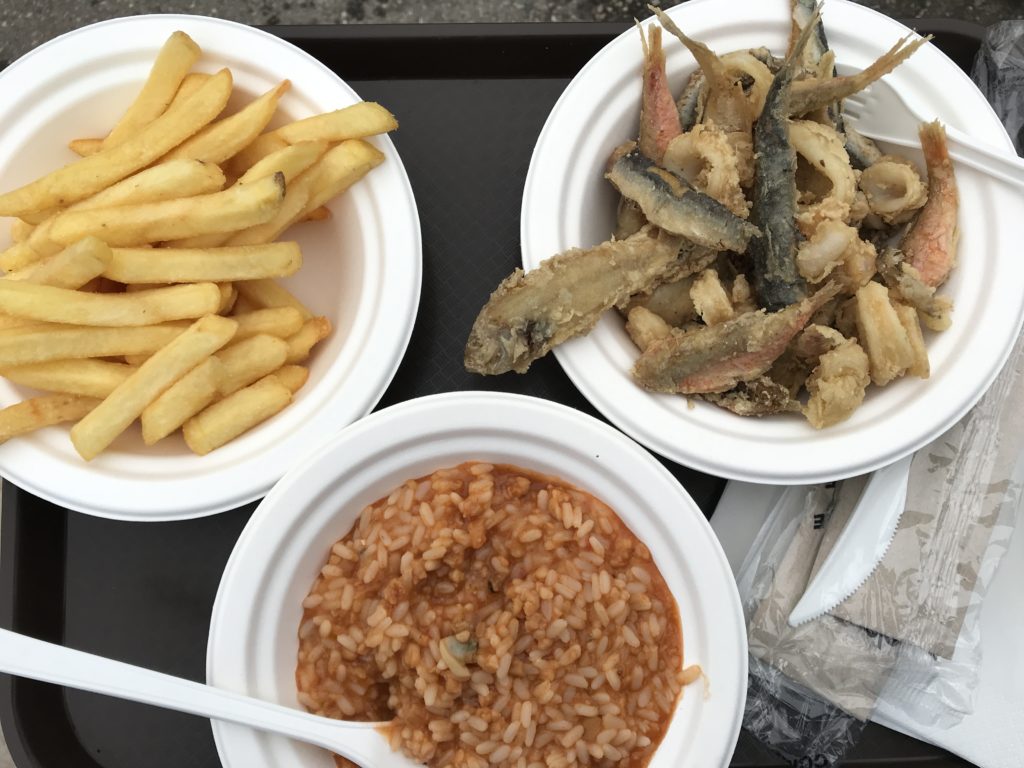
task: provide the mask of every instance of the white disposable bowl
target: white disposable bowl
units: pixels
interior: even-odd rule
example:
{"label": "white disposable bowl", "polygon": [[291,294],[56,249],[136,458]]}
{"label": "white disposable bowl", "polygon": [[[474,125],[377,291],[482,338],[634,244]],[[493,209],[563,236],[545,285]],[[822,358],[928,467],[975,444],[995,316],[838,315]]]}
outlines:
{"label": "white disposable bowl", "polygon": [[[421,240],[414,198],[403,165],[388,137],[370,139],[386,156],[385,162],[329,206],[333,217],[325,221],[300,225],[286,234],[301,244],[305,265],[284,283],[316,313],[328,316],[335,330],[317,346],[309,363],[310,379],[287,409],[251,432],[205,457],[194,456],[177,435],[147,449],[134,426],[105,452],[87,465],[72,448],[66,427],[49,428],[0,446],[0,474],[27,490],[66,507],[106,517],[139,520],[163,520],[198,516],[226,510],[262,497],[301,453],[373,409],[400,363],[413,327],[421,282]],[[197,70],[232,69],[236,88],[230,109],[288,77],[293,85],[281,100],[276,124],[359,102],[358,95],[327,67],[288,42],[248,26],[211,18],[181,15],[151,15],[112,20],[76,30],[35,49],[0,74],[0,184],[5,192],[75,159],[65,145],[75,137],[102,136],[130,102],[147,75],[157,51],[175,29],[186,31],[204,49]],[[25,398],[31,391],[0,380],[0,403],[7,405]],[[8,227],[2,226],[0,248],[9,245]]]}
{"label": "white disposable bowl", "polygon": [[[817,432],[800,415],[745,419],[704,402],[689,403],[685,397],[650,394],[634,384],[628,372],[638,355],[617,313],[608,313],[590,334],[556,348],[557,359],[578,388],[609,420],[651,449],[678,462],[720,476],[752,482],[779,484],[814,483],[856,475],[884,466],[928,443],[962,417],[980,398],[1006,360],[1024,317],[1024,263],[1016,248],[1021,211],[1019,191],[960,165],[956,170],[961,193],[959,266],[943,289],[955,302],[952,328],[926,338],[931,365],[931,379],[904,378],[884,388],[871,388],[864,404],[846,422]],[[570,83],[547,120],[536,146],[524,191],[521,226],[523,265],[528,268],[569,247],[594,245],[608,238],[614,226],[615,192],[602,175],[611,150],[638,132],[642,55],[638,31],[630,30],[604,47]],[[952,61],[929,43],[885,79],[898,91],[911,92],[938,117],[986,143],[1013,151],[1005,131],[982,94]],[[693,0],[666,10],[684,32],[721,52],[765,45],[784,53],[790,28],[789,3],[784,0]],[[823,14],[828,39],[841,65],[862,69],[910,30],[888,17],[846,0],[827,0]],[[676,94],[695,67],[692,56],[673,36],[664,34],[669,79]]]}
{"label": "white disposable bowl", "polygon": [[[650,765],[654,768],[727,766],[736,742],[744,703],[747,673],[745,625],[733,576],[712,529],[687,493],[657,460],[621,433],[591,417],[549,401],[508,394],[475,392],[445,394],[409,401],[378,412],[349,427],[290,471],[263,500],[241,535],[225,569],[212,614],[206,673],[210,684],[299,708],[295,679],[301,604],[334,542],[350,530],[361,510],[406,480],[473,459],[517,465],[562,478],[607,502],[649,549],[679,605],[687,664],[699,663],[708,675],[710,695],[705,696],[699,684],[686,690],[664,740]],[[223,765],[250,768],[332,768],[332,760],[325,751],[215,720],[213,732]],[[382,737],[375,766],[410,765],[409,761],[390,751]]]}

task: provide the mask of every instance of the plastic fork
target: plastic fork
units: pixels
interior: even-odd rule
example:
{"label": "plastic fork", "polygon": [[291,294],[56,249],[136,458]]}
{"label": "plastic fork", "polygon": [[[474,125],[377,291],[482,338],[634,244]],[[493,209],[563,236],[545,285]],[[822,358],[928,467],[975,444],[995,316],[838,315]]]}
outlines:
{"label": "plastic fork", "polygon": [[[866,89],[843,101],[844,117],[852,122],[856,130],[865,136],[881,142],[909,148],[919,148],[918,129],[920,123],[932,121],[936,116],[924,114],[884,81],[877,81]],[[946,132],[949,144],[949,153],[953,160],[1014,185],[1024,185],[1024,160],[1004,149],[987,146],[964,133],[947,125]]]}
{"label": "plastic fork", "polygon": [[384,737],[374,729],[385,724],[333,720],[258,699],[68,648],[0,629],[0,671],[16,675],[248,726],[283,735],[328,749],[367,768],[380,763],[383,756],[388,755],[398,765],[412,764],[390,751]]}

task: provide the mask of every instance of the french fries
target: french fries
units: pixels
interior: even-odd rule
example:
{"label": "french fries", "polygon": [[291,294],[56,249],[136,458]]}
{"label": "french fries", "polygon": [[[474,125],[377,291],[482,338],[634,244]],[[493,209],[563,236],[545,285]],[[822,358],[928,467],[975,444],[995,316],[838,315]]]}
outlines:
{"label": "french fries", "polygon": [[87,237],[52,256],[46,258],[18,272],[9,273],[6,279],[73,290],[80,288],[102,274],[109,264],[112,257],[111,248],[97,238]]}
{"label": "french fries", "polygon": [[126,249],[116,248],[103,274],[110,279],[127,284],[249,280],[292,275],[300,267],[302,258],[298,245],[292,241],[263,245],[200,249]]}
{"label": "french fries", "polygon": [[312,318],[313,314],[302,302],[283,286],[273,280],[267,279],[248,281],[242,281],[237,284],[240,298],[259,308],[268,308],[291,307],[299,311],[305,321]]}
{"label": "french fries", "polygon": [[172,341],[184,331],[186,326],[172,323],[163,325],[105,328],[45,324],[0,331],[0,370],[7,367],[56,360],[107,357],[154,353]]}
{"label": "french fries", "polygon": [[152,122],[168,108],[189,70],[198,59],[201,52],[199,46],[184,32],[176,31],[167,40],[158,55],[145,84],[136,99],[103,141],[103,147],[108,148],[122,143],[144,126]]}
{"label": "french fries", "polygon": [[164,159],[195,159],[205,162],[218,164],[224,162],[250,143],[262,130],[273,116],[280,98],[290,87],[290,81],[284,80],[280,84],[233,115],[208,126],[170,152]]}
{"label": "french fries", "polygon": [[260,334],[227,347],[217,355],[222,365],[222,374],[219,385],[220,395],[228,395],[275,371],[284,364],[289,352],[289,346],[287,342],[275,336]]}
{"label": "french fries", "polygon": [[215,356],[206,359],[186,374],[144,409],[140,417],[143,439],[146,445],[151,445],[162,439],[180,427],[185,421],[203,409],[218,397],[223,367],[219,358]]}
{"label": "french fries", "polygon": [[[217,166],[190,160],[176,160],[160,164],[138,173],[96,194],[69,207],[67,211],[80,211],[163,200],[212,192],[221,189],[225,180],[224,175]],[[0,267],[7,271],[20,269],[28,264],[58,252],[63,246],[51,239],[50,232],[59,211],[49,214],[33,231],[25,241],[17,244],[0,255]]]}
{"label": "french fries", "polygon": [[187,237],[214,232],[232,231],[267,222],[276,214],[284,198],[285,184],[282,174],[275,174],[245,185],[236,185],[224,191],[200,196],[85,211],[69,211],[59,215],[51,227],[51,236],[56,242],[70,243],[90,235],[96,236],[113,246],[129,246]]}
{"label": "french fries", "polygon": [[317,317],[309,319],[298,332],[287,339],[288,351],[286,358],[287,363],[292,364],[303,362],[307,359],[313,346],[328,335],[331,330],[331,325],[327,317]]}
{"label": "french fries", "polygon": [[95,457],[135,420],[149,404],[183,376],[229,341],[233,335],[237,324],[232,320],[214,315],[209,315],[198,320],[171,342],[157,351],[93,410],[71,429],[72,442],[79,454],[88,461]]}
{"label": "french fries", "polygon": [[43,427],[80,419],[93,410],[100,401],[95,398],[64,394],[54,394],[29,399],[0,410],[0,442],[4,442],[13,437],[33,431]]}
{"label": "french fries", "polygon": [[137,96],[106,136],[72,138],[68,146],[81,158],[18,188],[0,193],[0,216],[12,216],[10,244],[0,257],[0,374],[16,385],[50,392],[0,410],[0,441],[49,425],[72,421],[71,441],[87,462],[99,454],[137,419],[148,446],[180,430],[189,449],[204,455],[284,409],[310,376],[303,363],[332,327],[277,281],[299,271],[304,261],[298,243],[277,240],[292,224],[330,219],[329,202],[379,164],[384,156],[363,138],[396,129],[396,119],[379,104],[361,103],[313,117],[272,122],[291,83],[286,79],[223,115],[234,88],[230,70],[190,71],[203,52],[187,34],[177,31],[165,42]]}
{"label": "french fries", "polygon": [[233,341],[240,341],[259,334],[266,334],[283,338],[291,337],[300,330],[304,321],[304,315],[299,310],[293,307],[288,306],[255,310],[241,314],[237,313],[232,316],[239,325]]}
{"label": "french fries", "polygon": [[229,70],[224,69],[208,81],[189,98],[165,112],[124,142],[72,163],[20,188],[0,196],[0,215],[15,216],[56,206],[65,206],[89,196],[145,167],[194,134],[217,116],[225,106],[231,91],[232,79]]}
{"label": "french fries", "polygon": [[105,398],[130,375],[136,368],[126,364],[94,359],[81,359],[79,360],[57,360],[11,367],[3,369],[0,374],[14,383],[52,392],[81,395],[98,398]]}
{"label": "french fries", "polygon": [[279,412],[290,403],[292,396],[291,390],[271,374],[215,403],[184,423],[183,432],[186,443],[193,452],[204,455],[228,442]]}
{"label": "french fries", "polygon": [[177,285],[133,293],[90,293],[29,283],[0,280],[0,308],[5,314],[37,321],[85,326],[143,326],[175,320],[197,318],[218,312],[221,301],[220,289],[214,283],[199,283],[188,285]]}
{"label": "french fries", "polygon": [[331,112],[296,121],[277,129],[273,134],[291,144],[302,141],[323,140],[331,142],[338,142],[350,139],[362,138],[395,130],[399,126],[393,115],[385,108],[375,102],[362,102]]}
{"label": "french fries", "polygon": [[240,245],[264,243],[272,241],[291,225],[302,219],[306,213],[319,207],[344,191],[383,161],[383,155],[371,145],[361,140],[348,140],[328,151],[315,165],[299,175],[286,192],[284,200],[274,216],[267,221],[238,232],[226,241],[226,245]]}

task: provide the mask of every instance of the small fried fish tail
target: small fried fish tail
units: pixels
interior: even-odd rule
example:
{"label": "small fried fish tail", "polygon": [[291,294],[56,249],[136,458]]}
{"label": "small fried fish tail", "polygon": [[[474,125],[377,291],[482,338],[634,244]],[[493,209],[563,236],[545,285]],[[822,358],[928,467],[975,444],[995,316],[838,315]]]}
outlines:
{"label": "small fried fish tail", "polygon": [[656,15],[662,26],[685,45],[691,52],[705,76],[707,84],[707,95],[704,107],[704,121],[713,123],[726,133],[739,132],[749,132],[752,121],[752,115],[741,85],[730,73],[728,67],[708,46],[685,35],[672,19],[659,8],[648,4],[648,9]]}
{"label": "small fried fish tail", "polygon": [[661,28],[650,25],[649,38],[644,38],[644,28],[637,22],[644,53],[643,82],[639,144],[642,153],[659,163],[670,141],[682,133],[679,116],[668,84],[665,55],[662,46]]}
{"label": "small fried fish tail", "polygon": [[932,39],[930,35],[911,41],[909,35],[900,40],[887,52],[880,57],[867,68],[856,74],[825,79],[812,79],[799,81],[794,84],[790,94],[788,111],[790,115],[802,115],[848,97],[864,89],[872,83],[889,73],[911,56],[917,49]]}
{"label": "small fried fish tail", "polygon": [[919,133],[922,151],[929,168],[950,163],[946,133],[944,127],[939,121],[936,120],[930,123],[925,123],[920,126]]}

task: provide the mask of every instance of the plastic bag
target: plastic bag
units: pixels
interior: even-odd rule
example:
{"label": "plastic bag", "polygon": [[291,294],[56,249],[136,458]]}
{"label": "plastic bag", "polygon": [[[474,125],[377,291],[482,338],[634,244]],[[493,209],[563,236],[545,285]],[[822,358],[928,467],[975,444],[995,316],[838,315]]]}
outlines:
{"label": "plastic bag", "polygon": [[1024,147],[1024,20],[1012,20],[995,24],[987,29],[985,40],[974,62],[971,75],[973,80],[987,97],[1009,134],[1019,155]]}

